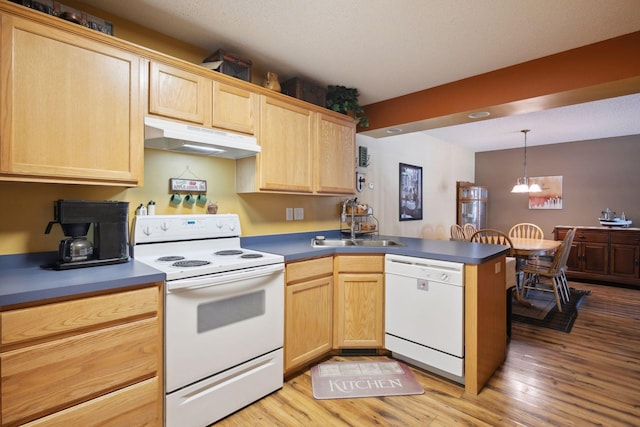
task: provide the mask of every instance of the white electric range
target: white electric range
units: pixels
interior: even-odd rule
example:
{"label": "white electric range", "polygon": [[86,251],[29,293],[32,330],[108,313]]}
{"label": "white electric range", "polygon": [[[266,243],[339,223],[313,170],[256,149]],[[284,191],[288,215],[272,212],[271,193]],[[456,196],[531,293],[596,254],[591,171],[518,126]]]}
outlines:
{"label": "white electric range", "polygon": [[234,214],[214,215],[168,215],[136,216],[131,237],[134,259],[166,273],[165,326],[165,376],[166,408],[165,421],[167,426],[206,426],[282,387],[283,382],[284,300],[284,258],[279,255],[245,249],[240,246],[241,229],[238,216]]}

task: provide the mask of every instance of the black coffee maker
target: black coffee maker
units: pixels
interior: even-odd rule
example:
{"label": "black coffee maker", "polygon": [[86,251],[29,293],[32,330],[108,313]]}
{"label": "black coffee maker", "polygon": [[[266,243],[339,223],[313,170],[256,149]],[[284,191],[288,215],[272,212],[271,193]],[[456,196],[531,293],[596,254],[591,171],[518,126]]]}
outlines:
{"label": "black coffee maker", "polygon": [[[106,201],[58,200],[54,202],[54,221],[49,222],[44,233],[49,234],[53,225],[57,223],[61,226],[66,238],[60,242],[58,258],[54,265],[47,266],[58,270],[128,262],[129,258],[128,231],[128,202]],[[93,225],[93,242],[88,239],[89,229]]]}

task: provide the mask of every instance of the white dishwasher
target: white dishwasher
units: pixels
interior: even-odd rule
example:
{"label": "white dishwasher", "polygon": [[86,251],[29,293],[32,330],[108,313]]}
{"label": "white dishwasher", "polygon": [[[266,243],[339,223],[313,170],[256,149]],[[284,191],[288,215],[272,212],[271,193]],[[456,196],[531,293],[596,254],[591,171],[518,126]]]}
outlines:
{"label": "white dishwasher", "polygon": [[400,359],[458,382],[464,384],[464,264],[452,262],[388,254],[385,259],[385,347],[392,352],[393,357]]}

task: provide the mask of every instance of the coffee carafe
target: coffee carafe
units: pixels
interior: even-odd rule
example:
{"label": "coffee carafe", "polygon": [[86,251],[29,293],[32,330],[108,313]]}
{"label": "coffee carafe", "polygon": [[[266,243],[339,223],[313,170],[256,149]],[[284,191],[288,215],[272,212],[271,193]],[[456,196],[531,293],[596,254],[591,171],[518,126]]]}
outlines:
{"label": "coffee carafe", "polygon": [[[44,233],[49,234],[54,224],[60,224],[66,237],[59,243],[58,258],[55,264],[48,266],[60,270],[74,268],[127,262],[129,258],[128,237],[128,202],[104,201],[60,200],[54,202],[54,221],[49,222]],[[88,240],[89,230],[93,227],[93,241]]]}
{"label": "coffee carafe", "polygon": [[61,241],[59,247],[59,260],[66,262],[86,261],[90,258],[93,252],[93,246],[85,236],[68,238]]}

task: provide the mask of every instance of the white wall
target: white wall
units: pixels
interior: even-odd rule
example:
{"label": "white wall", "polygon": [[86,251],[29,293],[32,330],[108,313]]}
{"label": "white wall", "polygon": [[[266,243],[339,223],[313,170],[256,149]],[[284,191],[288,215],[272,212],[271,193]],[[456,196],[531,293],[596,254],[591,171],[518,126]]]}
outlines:
{"label": "white wall", "polygon": [[[450,239],[449,227],[456,222],[456,181],[473,181],[475,173],[475,153],[418,132],[413,134],[401,135],[378,139],[358,134],[356,138],[356,146],[367,146],[370,163],[368,167],[358,167],[357,171],[365,174],[366,183],[363,191],[357,194],[359,202],[369,203],[373,208],[374,213],[380,224],[380,234],[435,239]],[[399,163],[423,167],[423,220],[399,221]],[[374,189],[369,188],[370,183],[374,183]]]}

